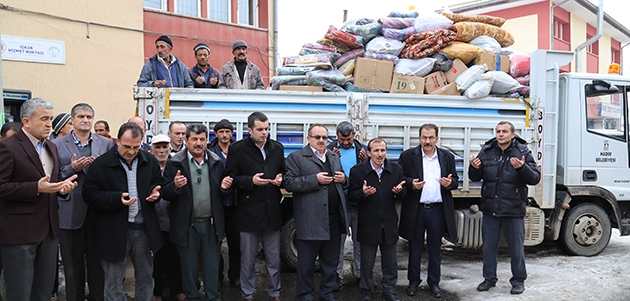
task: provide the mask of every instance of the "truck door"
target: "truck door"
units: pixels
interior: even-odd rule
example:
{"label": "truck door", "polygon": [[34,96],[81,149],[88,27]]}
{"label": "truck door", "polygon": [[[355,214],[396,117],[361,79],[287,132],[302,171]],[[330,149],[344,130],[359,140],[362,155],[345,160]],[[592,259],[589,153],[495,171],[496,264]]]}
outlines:
{"label": "truck door", "polygon": [[598,80],[591,82],[587,82],[584,88],[584,98],[582,102],[585,106],[585,113],[586,122],[582,123],[581,155],[582,167],[582,184],[602,187],[613,193],[618,200],[630,200],[630,164],[628,160],[630,152],[628,126],[628,95],[629,89],[620,84],[612,84]]}

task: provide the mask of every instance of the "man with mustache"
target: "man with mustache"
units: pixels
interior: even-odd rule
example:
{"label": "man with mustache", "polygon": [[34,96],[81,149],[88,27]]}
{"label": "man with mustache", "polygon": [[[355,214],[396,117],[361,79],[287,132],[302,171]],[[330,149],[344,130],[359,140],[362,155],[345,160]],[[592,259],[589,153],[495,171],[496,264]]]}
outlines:
{"label": "man with mustache", "polygon": [[220,75],[215,69],[211,67],[209,63],[210,49],[207,44],[203,43],[199,43],[193,48],[195,57],[198,63],[190,69],[190,75],[194,83],[194,88],[213,88],[215,89],[219,87],[219,79]]}
{"label": "man with mustache", "polygon": [[223,88],[232,89],[264,89],[265,87],[261,77],[260,69],[247,58],[247,54],[248,46],[246,42],[242,40],[236,40],[232,46],[233,60],[228,62],[223,66],[221,74],[220,86]]}
{"label": "man with mustache", "polygon": [[188,67],[172,53],[173,43],[171,39],[166,35],[162,35],[156,39],[155,43],[157,54],[148,60],[143,67],[136,85],[142,87],[155,87],[159,88],[168,87],[180,87],[193,88],[193,82],[188,71]]}
{"label": "man with mustache", "polygon": [[458,188],[458,177],[456,172],[454,156],[449,152],[437,147],[439,129],[436,125],[428,123],[420,126],[419,134],[420,146],[404,151],[400,156],[399,163],[402,167],[409,191],[403,201],[401,212],[400,236],[409,241],[409,253],[408,274],[409,286],[406,293],[410,296],[414,296],[421,281],[420,270],[421,257],[425,242],[425,231],[428,253],[428,270],[427,283],[434,298],[441,298],[441,290],[439,286],[441,258],[440,250],[442,237],[446,236],[449,241],[456,242],[457,238],[454,217],[454,208],[451,190]]}

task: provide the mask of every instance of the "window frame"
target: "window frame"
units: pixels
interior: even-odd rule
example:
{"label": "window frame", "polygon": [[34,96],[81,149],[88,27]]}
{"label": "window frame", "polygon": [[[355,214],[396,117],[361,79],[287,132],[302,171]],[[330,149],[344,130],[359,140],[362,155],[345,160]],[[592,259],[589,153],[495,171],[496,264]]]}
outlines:
{"label": "window frame", "polygon": [[[243,26],[250,26],[258,28],[259,26],[259,2],[258,0],[240,0],[238,1],[237,2],[237,24]],[[242,21],[240,15],[240,1],[246,1],[250,2],[251,1],[250,12],[252,14],[253,18],[252,22],[253,24],[246,23],[242,23]]]}
{"label": "window frame", "polygon": [[[586,129],[588,133],[604,137],[625,143],[628,143],[628,138],[630,134],[628,131],[628,113],[627,107],[629,90],[623,86],[619,93],[622,97],[621,109],[622,117],[621,119],[624,123],[622,128],[623,132],[620,137],[608,135],[593,129],[589,128],[588,100],[589,96],[587,96],[589,83],[584,86],[584,95],[585,113]],[[603,94],[606,95],[612,95],[618,93],[611,93],[609,94]]]}
{"label": "window frame", "polygon": [[[207,0],[207,19],[212,21],[219,22],[228,23],[232,23],[232,13],[231,15],[232,7],[232,1],[230,0]],[[228,17],[226,21],[213,19],[211,16],[211,3],[214,1],[227,1],[228,6],[227,9],[227,17]],[[238,16],[238,10],[237,12],[237,18]]]}
{"label": "window frame", "polygon": [[197,15],[195,16],[184,14],[178,11],[178,1],[183,1],[181,0],[173,0],[173,13],[179,15],[189,17],[201,18],[201,0],[193,0],[197,2]]}
{"label": "window frame", "polygon": [[146,9],[156,11],[160,11],[164,12],[168,11],[168,5],[167,0],[159,0],[161,4],[161,8],[159,9],[144,6],[144,0],[143,1],[143,9]]}

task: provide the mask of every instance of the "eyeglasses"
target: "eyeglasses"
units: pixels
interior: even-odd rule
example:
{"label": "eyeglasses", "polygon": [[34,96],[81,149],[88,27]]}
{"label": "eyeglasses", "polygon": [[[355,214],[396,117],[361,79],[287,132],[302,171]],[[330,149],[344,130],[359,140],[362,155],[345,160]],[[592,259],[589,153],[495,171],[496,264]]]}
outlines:
{"label": "eyeglasses", "polygon": [[315,136],[310,136],[310,137],[315,139],[318,140],[327,140],[328,138],[328,136],[318,135],[313,135]]}
{"label": "eyeglasses", "polygon": [[197,184],[201,184],[202,180],[201,176],[202,174],[202,169],[198,168],[197,170],[196,168],[197,178]]}

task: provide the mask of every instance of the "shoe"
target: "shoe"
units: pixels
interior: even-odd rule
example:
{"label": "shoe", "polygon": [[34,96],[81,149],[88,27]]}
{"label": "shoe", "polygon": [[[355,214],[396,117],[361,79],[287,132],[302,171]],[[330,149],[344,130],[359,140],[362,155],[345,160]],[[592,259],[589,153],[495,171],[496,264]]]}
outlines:
{"label": "shoe", "polygon": [[441,290],[439,286],[440,285],[431,285],[433,286],[429,286],[430,292],[431,290],[431,295],[435,298],[441,298]]}
{"label": "shoe", "polygon": [[392,292],[393,293],[383,293],[382,298],[383,300],[388,301],[400,301],[400,299],[397,294]]}
{"label": "shoe", "polygon": [[514,285],[513,283],[510,293],[513,294],[521,294],[524,292],[525,288],[523,283],[515,283]]}
{"label": "shoe", "polygon": [[343,278],[341,277],[337,277],[336,283],[337,281],[337,286],[335,291],[339,291],[344,287],[345,283]]}
{"label": "shoe", "polygon": [[406,290],[407,295],[411,297],[415,296],[417,292],[418,286],[416,285],[409,285]]}
{"label": "shoe", "polygon": [[478,285],[477,290],[481,292],[482,291],[487,291],[491,288],[496,286],[496,282],[493,282],[488,280],[484,280],[483,282]]}

